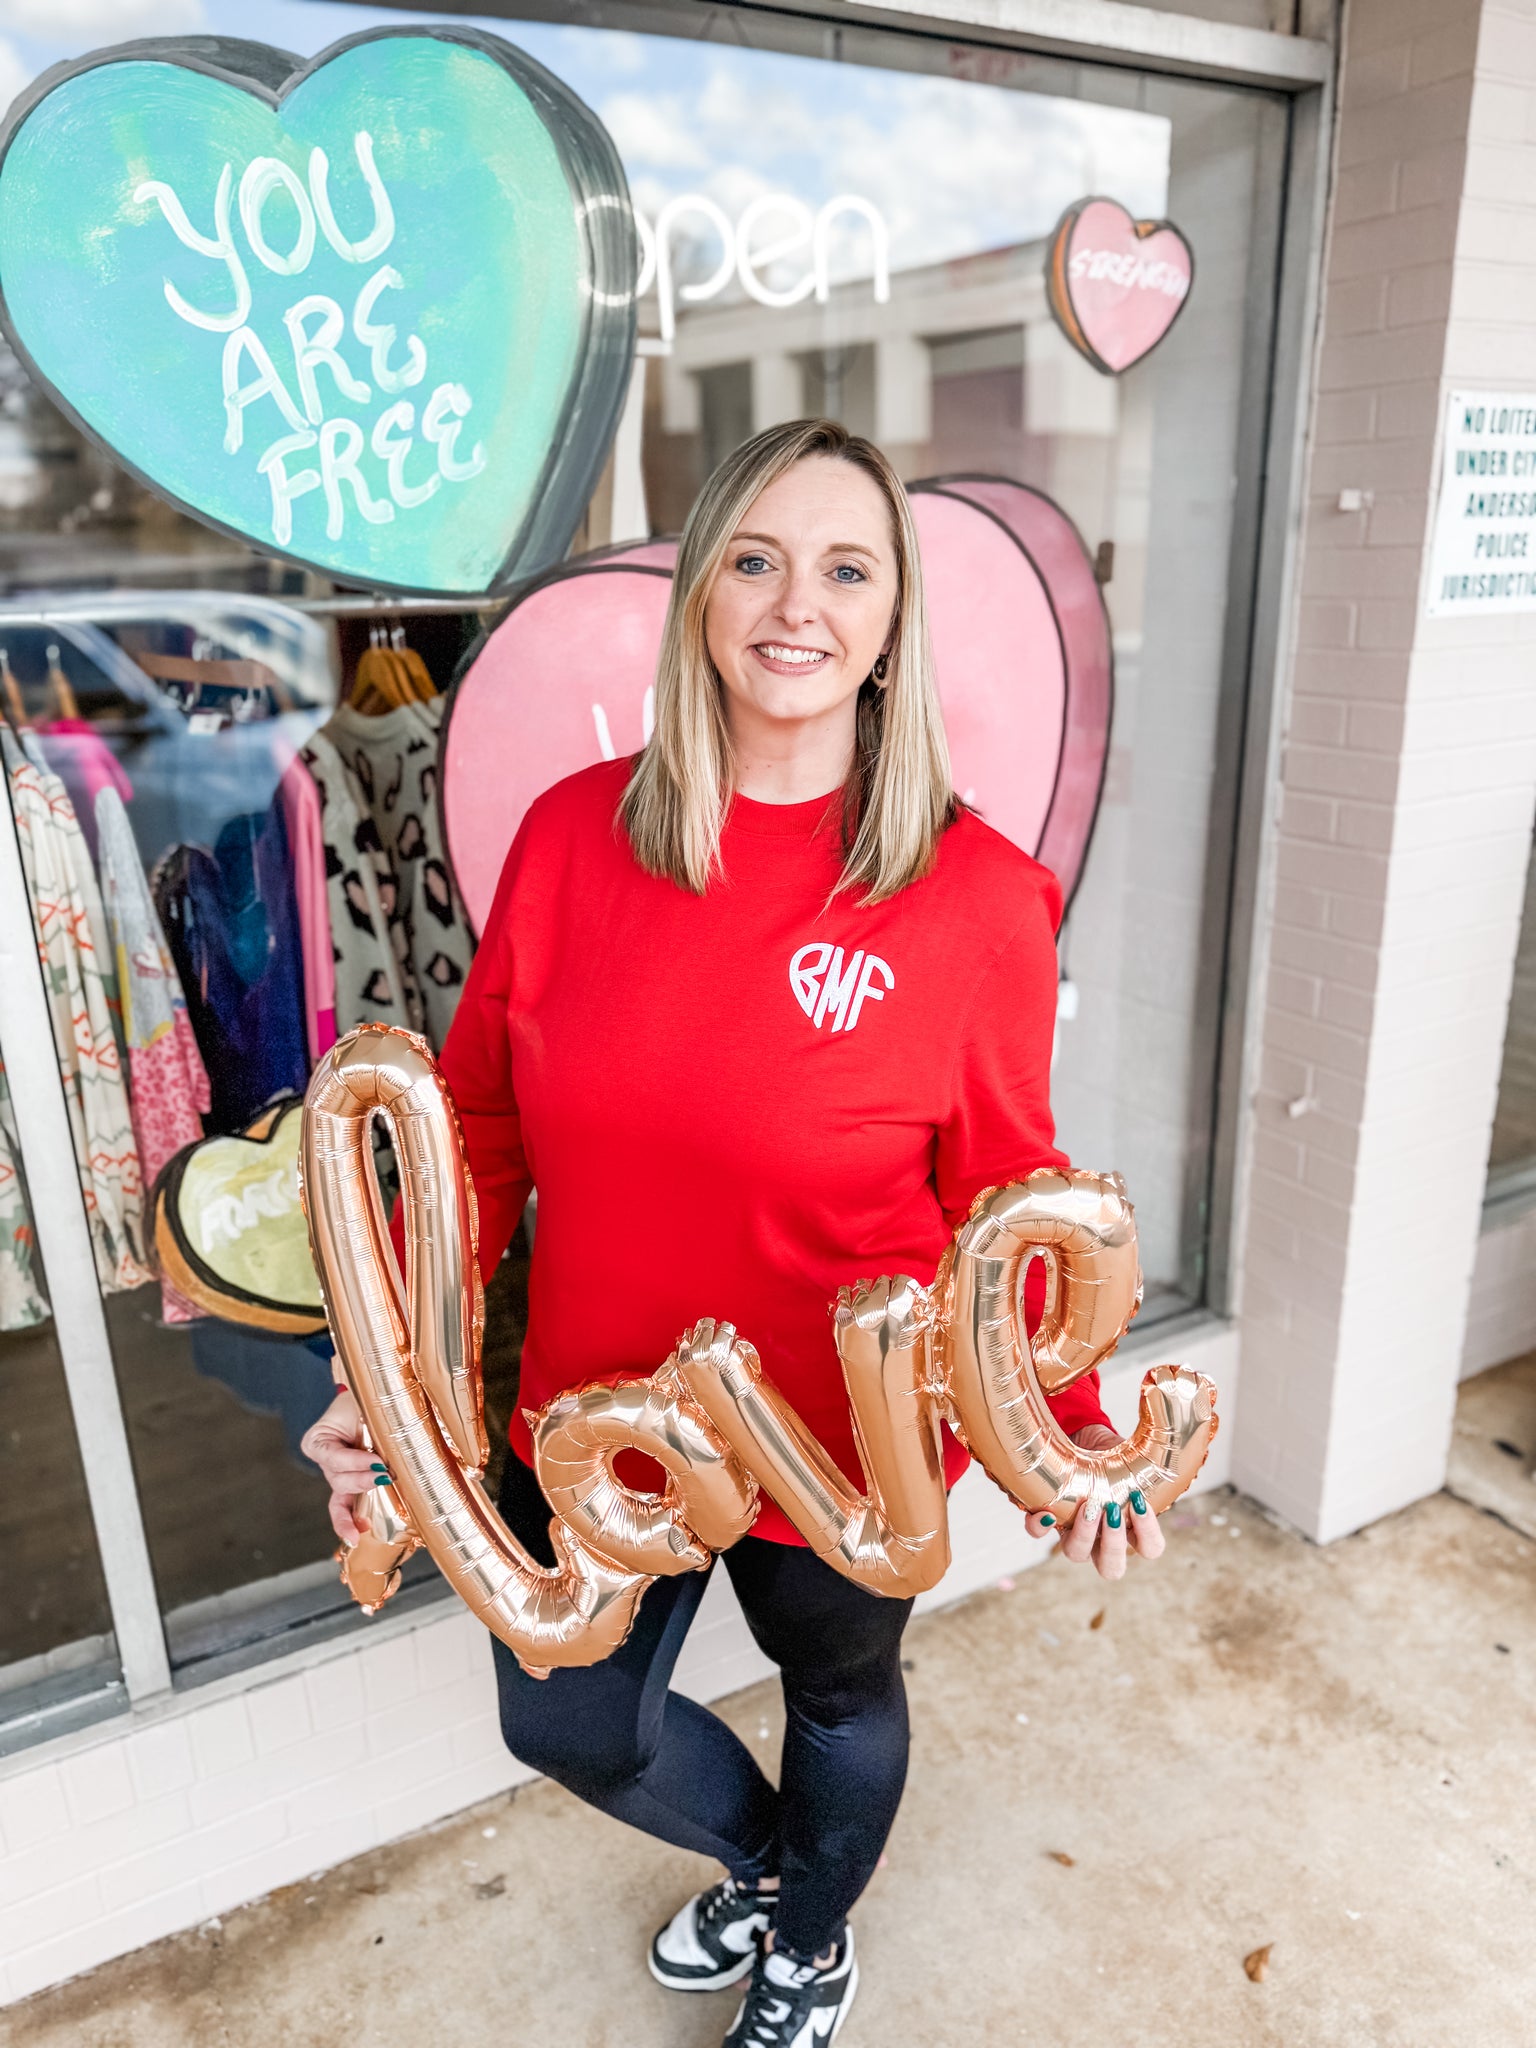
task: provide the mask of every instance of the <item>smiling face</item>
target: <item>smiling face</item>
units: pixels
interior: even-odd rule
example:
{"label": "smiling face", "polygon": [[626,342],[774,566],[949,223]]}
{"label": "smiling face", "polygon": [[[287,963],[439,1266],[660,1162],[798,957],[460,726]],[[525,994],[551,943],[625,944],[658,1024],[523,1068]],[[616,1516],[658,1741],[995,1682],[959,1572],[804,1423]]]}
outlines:
{"label": "smiling face", "polygon": [[724,686],[725,710],[745,792],[752,794],[755,765],[811,755],[828,779],[807,794],[821,794],[841,781],[852,753],[857,692],[892,637],[898,590],[897,560],[890,513],[880,488],[862,469],[835,457],[816,455],[795,464],[757,497],[735,528],[705,604],[704,629],[707,648]]}

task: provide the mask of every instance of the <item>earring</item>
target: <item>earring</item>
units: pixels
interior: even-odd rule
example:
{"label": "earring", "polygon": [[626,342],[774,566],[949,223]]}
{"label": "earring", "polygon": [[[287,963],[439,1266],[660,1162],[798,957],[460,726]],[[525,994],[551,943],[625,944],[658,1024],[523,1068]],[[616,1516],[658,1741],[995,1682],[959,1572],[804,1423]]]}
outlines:
{"label": "earring", "polygon": [[885,653],[881,653],[874,662],[872,671],[873,677],[877,684],[884,684],[887,675],[889,664],[889,656]]}

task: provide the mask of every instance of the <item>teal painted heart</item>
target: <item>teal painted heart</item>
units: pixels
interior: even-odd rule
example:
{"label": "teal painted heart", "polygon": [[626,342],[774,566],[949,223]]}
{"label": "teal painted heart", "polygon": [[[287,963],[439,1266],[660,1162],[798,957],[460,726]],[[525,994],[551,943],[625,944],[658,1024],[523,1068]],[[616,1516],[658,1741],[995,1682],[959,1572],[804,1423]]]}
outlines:
{"label": "teal painted heart", "polygon": [[261,46],[200,39],[136,43],[51,71],[14,107],[0,150],[0,298],[7,329],[33,373],[86,429],[163,494],[214,526],[364,587],[471,593],[494,588],[563,555],[597,477],[623,401],[633,341],[634,234],[622,169],[604,128],[570,91],[511,45],[476,31],[407,28],[350,38],[307,65]]}

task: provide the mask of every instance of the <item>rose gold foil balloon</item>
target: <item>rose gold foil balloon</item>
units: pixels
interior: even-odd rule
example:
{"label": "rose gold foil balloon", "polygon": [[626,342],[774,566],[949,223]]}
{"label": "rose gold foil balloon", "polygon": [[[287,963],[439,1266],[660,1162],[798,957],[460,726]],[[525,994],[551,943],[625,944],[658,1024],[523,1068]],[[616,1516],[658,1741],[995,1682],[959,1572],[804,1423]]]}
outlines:
{"label": "rose gold foil balloon", "polygon": [[[988,1474],[1027,1511],[1051,1511],[1065,1529],[1084,1500],[1125,1503],[1132,1489],[1140,1488],[1155,1513],[1184,1493],[1201,1469],[1216,1431],[1215,1388],[1207,1378],[1184,1367],[1157,1366],[1143,1380],[1138,1424],[1131,1437],[1100,1453],[1081,1450],[1056,1426],[1045,1397],[1072,1384],[1113,1352],[1141,1302],[1133,1208],[1118,1177],[1044,1168],[1020,1182],[979,1194],[935,1282],[947,1395],[957,1431]],[[1033,1338],[1026,1338],[1021,1305],[1025,1266],[1043,1249],[1052,1265],[1044,1315]]]}
{"label": "rose gold foil balloon", "polygon": [[[617,1564],[658,1577],[707,1567],[715,1551],[729,1547],[749,1530],[757,1510],[757,1486],[738,1458],[686,1394],[676,1376],[677,1352],[651,1379],[594,1385],[560,1397],[530,1419],[539,1484],[554,1510],[581,1541]],[[641,1450],[659,1462],[669,1475],[665,1491],[656,1497],[638,1494],[617,1479],[610,1465],[614,1452],[626,1448]]]}
{"label": "rose gold foil balloon", "polygon": [[421,1546],[421,1539],[400,1505],[391,1486],[376,1487],[356,1497],[352,1505],[353,1518],[363,1532],[356,1543],[340,1552],[341,1580],[365,1613],[374,1614],[399,1589],[402,1566]]}
{"label": "rose gold foil balloon", "polygon": [[[833,1321],[868,1492],[858,1491],[763,1375],[755,1351],[727,1322],[701,1321],[651,1377],[589,1386],[564,1395],[530,1418],[539,1480],[554,1510],[555,1569],[539,1567],[504,1526],[479,1481],[486,1454],[479,1359],[482,1316],[474,1200],[454,1109],[426,1042],[394,1028],[366,1025],[340,1042],[318,1066],[306,1098],[302,1175],[311,1242],[341,1366],[394,1484],[359,1497],[352,1510],[365,1535],[343,1559],[343,1579],[371,1612],[394,1592],[402,1563],[421,1542],[464,1601],[533,1673],[599,1661],[621,1643],[654,1576],[703,1568],[751,1526],[760,1484],[821,1558],[869,1592],[904,1598],[937,1585],[950,1561],[940,1426],[947,1417],[992,1478],[1025,1509],[1052,1510],[1065,1528],[1084,1500],[1123,1501],[1135,1487],[1160,1511],[1193,1483],[1217,1429],[1212,1383],[1183,1367],[1158,1366],[1144,1378],[1137,1430],[1107,1452],[1080,1451],[1058,1428],[1046,1402],[1114,1352],[1142,1298],[1133,1212],[1118,1177],[1048,1169],[978,1197],[929,1290],[903,1275],[841,1289]],[[375,1116],[387,1124],[401,1170],[407,1256],[404,1291],[386,1231],[369,1133]],[[639,1494],[616,1478],[611,1460],[624,1447],[655,1457],[667,1473],[661,1494]],[[1033,1339],[1023,1333],[1024,1268],[1037,1255],[1049,1263],[1046,1309]]]}
{"label": "rose gold foil balloon", "polygon": [[867,1497],[853,1487],[786,1401],[762,1377],[757,1355],[727,1324],[700,1323],[676,1353],[678,1378],[816,1554],[871,1593],[907,1598],[938,1583],[950,1561],[938,1409],[930,1384],[931,1309],[926,1291],[905,1276],[843,1289],[835,1309],[835,1325],[861,1460],[871,1488]]}
{"label": "rose gold foil balloon", "polygon": [[[366,1025],[339,1042],[319,1064],[306,1095],[302,1180],[312,1245],[340,1365],[390,1473],[401,1519],[424,1541],[450,1586],[530,1671],[600,1661],[626,1637],[649,1578],[596,1557],[554,1522],[550,1531],[560,1563],[549,1571],[530,1558],[503,1524],[478,1479],[486,1448],[480,1416],[475,1220],[455,1115],[426,1041],[398,1029]],[[407,1323],[372,1159],[370,1125],[382,1116],[399,1160],[405,1207],[410,1318]]]}

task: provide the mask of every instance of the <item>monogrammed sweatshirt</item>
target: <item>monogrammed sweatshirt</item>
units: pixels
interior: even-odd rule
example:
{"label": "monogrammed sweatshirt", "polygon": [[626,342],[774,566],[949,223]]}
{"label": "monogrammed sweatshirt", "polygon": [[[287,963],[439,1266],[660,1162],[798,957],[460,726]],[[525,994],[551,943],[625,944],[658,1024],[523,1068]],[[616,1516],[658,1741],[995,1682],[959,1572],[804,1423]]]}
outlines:
{"label": "monogrammed sweatshirt", "polygon": [[[1057,982],[1054,930],[1061,904],[1055,878],[971,813],[945,833],[932,874],[873,908],[831,890],[841,869],[835,799],[781,807],[737,798],[723,835],[721,876],[701,898],[641,871],[615,818],[629,764],[615,761],[570,776],[531,806],[509,855],[441,1062],[461,1115],[479,1205],[481,1270],[495,1268],[534,1185],[539,1199],[519,1408],[531,1409],[581,1383],[650,1373],[699,1317],[729,1320],[757,1349],[765,1371],[850,1478],[861,1475],[828,1309],[840,1285],[885,1273],[927,1281],[977,1190],[1065,1160],[1054,1144],[1048,1085]],[[1104,1419],[1093,1374],[1051,1404],[1068,1432]],[[766,1497],[753,1533],[781,1542],[802,1541]],[[516,1416],[512,1448],[531,1463],[528,1427]],[[958,1478],[966,1453],[947,1440],[946,1473]]]}

